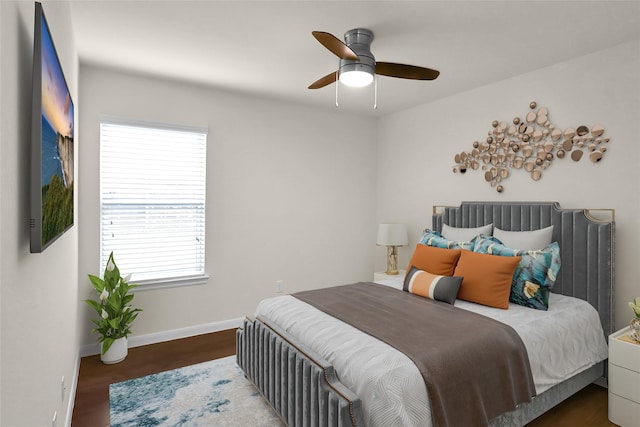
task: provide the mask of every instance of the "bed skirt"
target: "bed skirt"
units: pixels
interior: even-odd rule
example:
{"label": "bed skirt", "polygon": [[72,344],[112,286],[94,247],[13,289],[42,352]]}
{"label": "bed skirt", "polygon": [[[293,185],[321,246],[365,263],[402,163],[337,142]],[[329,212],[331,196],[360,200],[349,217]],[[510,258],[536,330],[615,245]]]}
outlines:
{"label": "bed skirt", "polygon": [[328,362],[312,352],[302,349],[290,335],[276,325],[263,318],[245,319],[243,327],[237,330],[236,343],[236,356],[238,364],[264,397],[288,426],[344,427],[349,426],[364,426],[362,413],[361,400],[338,380],[333,367]]}

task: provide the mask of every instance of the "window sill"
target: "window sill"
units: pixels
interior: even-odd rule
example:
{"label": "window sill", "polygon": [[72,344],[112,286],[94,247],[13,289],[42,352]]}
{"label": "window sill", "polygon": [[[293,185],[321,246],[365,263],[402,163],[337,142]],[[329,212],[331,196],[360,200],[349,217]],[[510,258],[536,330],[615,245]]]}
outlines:
{"label": "window sill", "polygon": [[134,293],[144,291],[160,289],[172,288],[188,286],[204,285],[208,282],[209,276],[207,275],[202,275],[200,276],[192,276],[180,277],[165,279],[158,279],[139,281],[135,281],[133,282],[140,285],[132,290]]}

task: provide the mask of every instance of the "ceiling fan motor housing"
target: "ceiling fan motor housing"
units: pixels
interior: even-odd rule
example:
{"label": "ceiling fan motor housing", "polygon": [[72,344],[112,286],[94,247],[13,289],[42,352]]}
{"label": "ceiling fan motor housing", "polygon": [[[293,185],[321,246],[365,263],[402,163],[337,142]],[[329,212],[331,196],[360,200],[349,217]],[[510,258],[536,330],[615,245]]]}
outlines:
{"label": "ceiling fan motor housing", "polygon": [[366,29],[357,28],[349,31],[345,33],[345,44],[359,57],[359,61],[340,59],[340,65],[339,70],[340,74],[350,71],[361,71],[369,73],[373,76],[375,73],[375,58],[370,49],[370,46],[373,40],[373,33]]}

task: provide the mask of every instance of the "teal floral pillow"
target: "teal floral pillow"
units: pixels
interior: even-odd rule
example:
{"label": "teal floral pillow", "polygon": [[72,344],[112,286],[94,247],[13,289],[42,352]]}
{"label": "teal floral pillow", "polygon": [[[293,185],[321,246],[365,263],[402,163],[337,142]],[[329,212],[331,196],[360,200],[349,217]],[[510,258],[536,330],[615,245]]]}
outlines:
{"label": "teal floral pillow", "polygon": [[510,248],[506,246],[497,238],[493,236],[482,235],[475,242],[473,251],[475,252],[494,255],[507,256],[521,256],[525,251],[518,249]]}
{"label": "teal floral pillow", "polygon": [[481,236],[474,244],[474,252],[504,256],[522,256],[522,259],[515,271],[509,300],[513,303],[540,310],[548,310],[549,293],[555,282],[561,265],[560,256],[560,249],[557,242],[553,242],[543,249],[526,251],[506,247],[497,238],[489,236]]}
{"label": "teal floral pillow", "polygon": [[449,240],[442,236],[439,232],[427,229],[425,229],[422,237],[419,243],[424,245],[447,249],[464,249],[468,250],[473,251],[475,241],[479,238],[475,236],[471,241],[467,242],[459,241],[455,241]]}

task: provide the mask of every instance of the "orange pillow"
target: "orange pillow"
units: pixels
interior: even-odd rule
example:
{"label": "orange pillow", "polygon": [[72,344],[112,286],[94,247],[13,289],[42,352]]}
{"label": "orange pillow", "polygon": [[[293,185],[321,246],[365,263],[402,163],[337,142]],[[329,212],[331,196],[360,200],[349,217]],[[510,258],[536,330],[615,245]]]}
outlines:
{"label": "orange pillow", "polygon": [[510,257],[476,253],[469,251],[462,251],[453,275],[464,277],[457,298],[484,305],[504,309],[508,308],[510,290],[514,273],[522,257],[518,256]]}
{"label": "orange pillow", "polygon": [[409,272],[413,266],[419,269],[436,275],[449,276],[453,276],[454,271],[462,250],[460,249],[446,249],[419,244],[418,243],[406,271]]}

